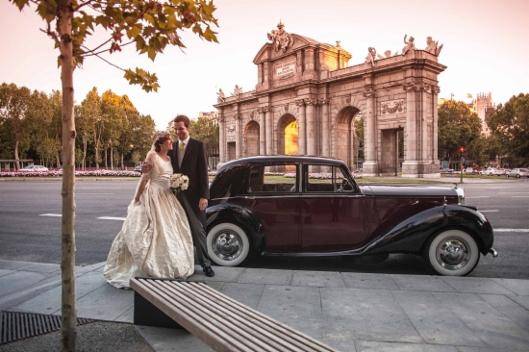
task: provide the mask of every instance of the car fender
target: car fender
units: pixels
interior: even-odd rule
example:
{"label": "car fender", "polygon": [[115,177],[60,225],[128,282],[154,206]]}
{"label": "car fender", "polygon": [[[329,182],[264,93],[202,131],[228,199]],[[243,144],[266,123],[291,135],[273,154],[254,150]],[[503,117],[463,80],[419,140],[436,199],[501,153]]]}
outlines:
{"label": "car fender", "polygon": [[364,252],[374,253],[385,252],[399,252],[418,253],[426,246],[431,238],[442,230],[451,229],[460,229],[466,231],[475,238],[479,248],[482,253],[486,253],[492,246],[493,242],[493,230],[491,225],[484,215],[479,212],[475,208],[461,205],[449,204],[427,209],[412,216],[398,224],[388,231],[376,237],[374,241],[369,244]]}
{"label": "car fender", "polygon": [[222,222],[229,222],[242,227],[249,237],[253,248],[256,249],[262,248],[264,237],[262,230],[262,223],[249,209],[233,203],[225,202],[211,206],[206,209],[207,223],[207,227],[208,231],[215,225]]}

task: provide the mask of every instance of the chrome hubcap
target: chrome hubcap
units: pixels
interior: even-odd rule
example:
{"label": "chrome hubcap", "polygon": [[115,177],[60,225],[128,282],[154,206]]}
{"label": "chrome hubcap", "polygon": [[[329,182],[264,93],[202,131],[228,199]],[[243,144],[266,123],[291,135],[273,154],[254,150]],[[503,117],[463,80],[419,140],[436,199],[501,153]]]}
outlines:
{"label": "chrome hubcap", "polygon": [[449,270],[458,270],[462,268],[469,262],[470,256],[470,248],[466,242],[459,238],[451,238],[447,239],[439,244],[436,251],[436,257],[439,264],[445,268]]}
{"label": "chrome hubcap", "polygon": [[223,260],[228,261],[232,261],[236,259],[241,254],[243,249],[243,245],[241,237],[236,232],[227,230],[216,233],[213,242],[213,251],[217,257]]}

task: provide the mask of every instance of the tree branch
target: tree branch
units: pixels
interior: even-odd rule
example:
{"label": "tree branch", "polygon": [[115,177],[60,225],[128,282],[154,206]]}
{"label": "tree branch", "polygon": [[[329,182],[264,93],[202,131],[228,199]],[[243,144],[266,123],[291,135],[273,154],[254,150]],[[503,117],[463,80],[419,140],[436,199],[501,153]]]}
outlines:
{"label": "tree branch", "polygon": [[[95,51],[97,48],[94,49],[85,51],[80,55],[83,57],[96,56],[103,53],[107,52],[111,50],[111,48],[104,49],[100,51],[96,52]],[[120,44],[120,47],[126,46],[135,42],[137,40],[132,40],[128,42],[123,44]]]}
{"label": "tree branch", "polygon": [[77,11],[81,8],[93,2],[95,0],[87,0],[83,2],[76,7],[75,6],[74,11]]}
{"label": "tree branch", "polygon": [[[93,55],[110,65],[120,70],[125,71],[127,71],[126,70],[119,66],[115,64],[104,58],[98,54],[94,53]],[[83,45],[82,46],[83,48],[88,49],[88,48]]]}

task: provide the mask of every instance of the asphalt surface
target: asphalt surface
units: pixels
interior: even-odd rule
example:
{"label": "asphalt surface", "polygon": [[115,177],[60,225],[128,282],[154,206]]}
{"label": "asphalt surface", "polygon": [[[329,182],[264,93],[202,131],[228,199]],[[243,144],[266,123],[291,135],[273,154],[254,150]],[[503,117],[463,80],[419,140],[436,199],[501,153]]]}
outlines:
{"label": "asphalt surface", "polygon": [[[60,181],[20,181],[0,182],[0,259],[52,263],[60,263],[60,217],[56,217],[61,213]],[[463,185],[467,198],[466,203],[477,206],[490,220],[496,230],[495,247],[501,255],[497,258],[483,257],[471,276],[513,278],[529,278],[529,258],[526,254],[529,248],[529,178],[514,182],[500,182]],[[90,264],[104,261],[114,237],[120,230],[127,206],[132,198],[138,179],[117,181],[96,181],[88,180],[78,181],[76,188],[77,209],[76,214],[76,226],[77,264]],[[265,267],[272,268],[417,274],[433,274],[420,257],[409,255],[393,255],[382,263],[373,258],[254,258],[245,265],[252,267]]]}

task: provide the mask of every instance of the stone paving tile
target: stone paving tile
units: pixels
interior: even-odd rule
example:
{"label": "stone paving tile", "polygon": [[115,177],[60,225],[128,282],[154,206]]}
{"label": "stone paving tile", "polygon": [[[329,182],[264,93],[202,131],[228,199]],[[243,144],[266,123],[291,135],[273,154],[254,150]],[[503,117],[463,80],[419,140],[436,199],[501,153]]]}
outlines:
{"label": "stone paving tile", "polygon": [[505,350],[492,348],[488,347],[481,347],[461,346],[456,346],[458,352],[506,352]]}
{"label": "stone paving tile", "polygon": [[354,333],[348,325],[346,320],[343,325],[335,324],[331,327],[324,323],[322,334],[321,342],[340,352],[356,352],[355,342],[354,338]]}
{"label": "stone paving tile", "polygon": [[500,285],[512,291],[518,295],[525,295],[529,296],[529,280],[504,279],[496,278],[495,277],[494,281]]}
{"label": "stone paving tile", "polygon": [[133,306],[133,290],[128,290],[118,289],[108,285],[104,285],[86,295],[77,301],[78,316],[80,317],[105,320],[115,320]]}
{"label": "stone paving tile", "polygon": [[212,349],[200,340],[182,329],[172,329],[143,326],[135,326],[142,336],[156,352],[212,352]]}
{"label": "stone paving tile", "polygon": [[[29,312],[48,314],[56,312],[61,308],[61,287],[57,286],[30,299],[16,306],[14,309]],[[107,285],[103,278],[101,273],[97,272],[90,272],[76,278],[76,299],[78,300],[90,292],[102,286]]]}
{"label": "stone paving tile", "polygon": [[255,309],[258,305],[262,295],[263,295],[265,285],[251,284],[225,283],[220,291],[231,298],[232,298],[239,302]]}
{"label": "stone paving tile", "polygon": [[494,279],[485,278],[469,277],[445,277],[440,278],[457,291],[464,293],[473,293],[496,294],[513,294],[513,292],[495,282]]}
{"label": "stone paving tile", "polygon": [[14,271],[12,270],[4,269],[0,269],[0,277],[10,274]]}
{"label": "stone paving tile", "polygon": [[526,309],[529,310],[529,296],[513,296],[509,298],[513,299],[512,300],[519,304]]}
{"label": "stone paving tile", "polygon": [[393,291],[393,295],[411,320],[412,323],[426,342],[431,344],[454,345],[481,346],[485,346],[478,336],[464,324],[462,320],[456,318],[453,313],[446,309],[445,305],[437,300],[430,292],[417,292]]}
{"label": "stone paving tile", "polygon": [[336,287],[343,288],[345,287],[345,283],[340,273],[335,272],[321,271],[302,271],[298,270],[293,273],[292,285],[295,286],[327,287]]}
{"label": "stone paving tile", "polygon": [[416,275],[408,275],[392,274],[391,276],[398,285],[400,289],[404,290],[417,291],[422,291],[453,292],[456,290],[441,279],[441,278],[436,276]]}
{"label": "stone paving tile", "polygon": [[427,344],[423,344],[401,343],[390,342],[368,341],[361,340],[357,342],[357,351],[360,352],[457,352],[456,347],[452,346],[435,345]]}
{"label": "stone paving tile", "polygon": [[61,271],[60,266],[59,264],[47,263],[27,263],[27,265],[23,266],[21,270],[26,271],[43,273],[47,274],[51,274],[56,273]]}
{"label": "stone paving tile", "polygon": [[246,268],[242,274],[239,277],[237,281],[239,283],[266,284],[269,285],[289,285],[291,282],[293,274],[293,270],[269,269],[262,269]]}
{"label": "stone paving tile", "polygon": [[351,288],[374,289],[398,290],[399,288],[395,281],[393,279],[391,275],[384,274],[380,274],[362,273],[342,272],[341,275],[344,280],[346,287]]}
{"label": "stone paving tile", "polygon": [[116,318],[117,321],[124,322],[133,323],[134,321],[134,305],[127,310]]}
{"label": "stone paving tile", "polygon": [[493,307],[498,311],[511,320],[515,322],[522,328],[529,329],[529,311],[520,306],[519,304],[514,301],[510,297],[502,295],[488,295],[482,294],[481,296],[487,303]]}
{"label": "stone paving tile", "polygon": [[211,277],[204,276],[201,266],[195,265],[195,274],[188,279],[191,281],[216,282],[237,282],[238,277],[244,272],[245,268],[237,267],[232,267],[212,266],[215,272],[215,276]]}
{"label": "stone paving tile", "polygon": [[277,286],[270,286],[266,285],[264,289],[262,296],[257,307],[257,310],[275,319],[316,339],[320,339],[322,334],[322,320],[321,301],[319,288],[305,287]]}
{"label": "stone paving tile", "polygon": [[14,271],[10,273],[1,277],[0,278],[0,297],[29,288],[33,286],[46,279],[49,275],[44,273],[34,272],[18,271]]}
{"label": "stone paving tile", "polygon": [[383,290],[349,289],[322,288],[322,310],[328,331],[339,331],[343,334],[347,334],[343,327],[350,329],[349,338],[372,340],[386,340],[404,342],[415,342],[420,343],[424,342],[407,315],[392,295],[391,291]]}
{"label": "stone paving tile", "polygon": [[454,315],[461,320],[488,346],[501,349],[508,351],[524,349],[529,351],[529,335],[526,328],[519,327],[517,323],[507,317],[490,305],[480,296],[476,294],[448,293],[432,293],[440,302],[445,304],[447,308],[451,310]]}

